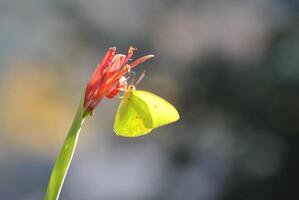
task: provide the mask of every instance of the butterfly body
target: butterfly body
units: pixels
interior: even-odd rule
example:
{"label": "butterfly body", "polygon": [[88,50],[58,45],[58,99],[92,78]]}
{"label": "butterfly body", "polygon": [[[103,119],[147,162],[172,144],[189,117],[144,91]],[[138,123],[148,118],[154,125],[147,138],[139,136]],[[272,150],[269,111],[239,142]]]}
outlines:
{"label": "butterfly body", "polygon": [[155,128],[177,121],[179,119],[179,115],[176,109],[169,103],[165,100],[158,96],[149,92],[140,90],[136,90],[133,85],[129,85],[127,90],[123,96],[116,115],[114,126],[114,130],[117,135],[127,137],[137,137],[146,134],[150,132]]}

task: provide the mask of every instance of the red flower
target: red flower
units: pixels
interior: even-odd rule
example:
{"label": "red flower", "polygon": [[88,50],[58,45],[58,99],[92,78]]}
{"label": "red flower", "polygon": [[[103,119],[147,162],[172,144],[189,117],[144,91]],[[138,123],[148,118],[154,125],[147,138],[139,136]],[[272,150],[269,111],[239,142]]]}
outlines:
{"label": "red flower", "polygon": [[127,79],[124,75],[131,69],[135,67],[139,64],[153,57],[155,55],[149,55],[142,57],[131,63],[127,64],[130,59],[133,55],[133,53],[136,49],[132,47],[129,48],[127,56],[122,54],[116,54],[116,47],[110,47],[106,54],[92,75],[87,85],[85,93],[84,104],[84,108],[86,111],[91,113],[100,102],[103,97],[112,98],[120,91],[125,91],[127,86]]}

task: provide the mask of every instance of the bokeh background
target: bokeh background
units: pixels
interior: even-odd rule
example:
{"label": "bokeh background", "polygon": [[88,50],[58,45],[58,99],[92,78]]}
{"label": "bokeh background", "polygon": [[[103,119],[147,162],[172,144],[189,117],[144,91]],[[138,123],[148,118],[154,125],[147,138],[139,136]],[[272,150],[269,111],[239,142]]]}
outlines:
{"label": "bokeh background", "polygon": [[177,107],[181,115],[180,122],[156,130],[150,135],[135,139],[118,138],[112,131],[113,122],[119,99],[104,100],[96,110],[94,117],[88,119],[83,128],[73,162],[61,194],[61,199],[74,200],[238,200],[299,199],[299,145],[299,0],[154,0],[148,1],[130,0],[0,0],[0,9],[0,200],[28,200],[43,199],[52,167],[73,117],[81,95],[88,79],[109,46],[117,46],[120,53],[126,53],[130,45],[138,47],[135,58],[148,54],[156,54],[155,58],[141,65],[134,71],[138,74],[143,70],[148,71],[139,88],[153,92],[167,99]]}

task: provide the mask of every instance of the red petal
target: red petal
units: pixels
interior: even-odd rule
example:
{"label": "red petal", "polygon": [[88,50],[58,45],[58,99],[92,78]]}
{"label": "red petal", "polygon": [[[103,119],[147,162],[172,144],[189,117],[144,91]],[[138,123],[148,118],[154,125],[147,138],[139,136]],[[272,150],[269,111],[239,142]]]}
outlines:
{"label": "red petal", "polygon": [[92,95],[95,91],[98,84],[97,84],[101,79],[105,70],[105,69],[114,57],[116,51],[116,47],[113,47],[109,48],[104,57],[92,75],[90,80],[88,81],[85,93],[84,107],[85,106],[90,103]]}
{"label": "red petal", "polygon": [[122,66],[122,64],[126,57],[125,55],[121,54],[116,54],[113,59],[111,65],[110,64],[108,71],[106,71],[110,73],[117,72]]}
{"label": "red petal", "polygon": [[125,91],[127,87],[127,78],[123,76],[122,76],[119,81],[117,85],[105,96],[108,98],[112,98],[116,95],[117,95],[119,91]]}

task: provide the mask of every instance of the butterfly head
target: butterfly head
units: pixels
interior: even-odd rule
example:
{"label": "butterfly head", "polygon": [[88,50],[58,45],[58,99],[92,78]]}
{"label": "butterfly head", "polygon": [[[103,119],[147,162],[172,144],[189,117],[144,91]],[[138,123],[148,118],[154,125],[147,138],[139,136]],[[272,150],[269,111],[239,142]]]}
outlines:
{"label": "butterfly head", "polygon": [[131,92],[132,91],[136,90],[136,87],[132,84],[130,84],[127,89],[127,91]]}

